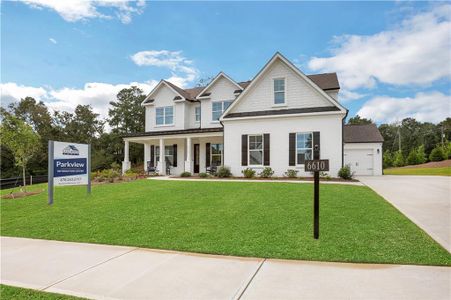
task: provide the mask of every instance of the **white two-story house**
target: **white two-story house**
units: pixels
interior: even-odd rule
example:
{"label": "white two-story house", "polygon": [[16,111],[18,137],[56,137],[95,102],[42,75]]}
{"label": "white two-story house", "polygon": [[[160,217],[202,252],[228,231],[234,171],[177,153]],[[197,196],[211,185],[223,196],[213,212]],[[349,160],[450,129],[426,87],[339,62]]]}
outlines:
{"label": "white two-story house", "polygon": [[306,75],[279,53],[276,53],[251,81],[237,82],[222,72],[217,75],[207,86],[188,89],[183,89],[163,79],[149,94],[142,103],[145,110],[145,132],[124,136],[125,147],[124,152],[123,171],[129,169],[128,149],[130,142],[144,144],[144,168],[156,168],[160,175],[178,175],[185,171],[195,174],[208,171],[211,167],[228,166],[234,176],[242,176],[241,171],[246,168],[256,169],[257,173],[266,167],[271,167],[275,172],[275,176],[283,176],[288,169],[297,169],[300,176],[312,176],[304,171],[304,161],[313,158],[313,144],[319,145],[321,159],[329,159],[330,175],[336,177],[339,169],[345,164],[350,164],[353,171],[360,175],[382,175],[382,137],[374,125],[344,126],[344,120],[347,115],[347,110],[339,101],[339,83],[335,73]]}

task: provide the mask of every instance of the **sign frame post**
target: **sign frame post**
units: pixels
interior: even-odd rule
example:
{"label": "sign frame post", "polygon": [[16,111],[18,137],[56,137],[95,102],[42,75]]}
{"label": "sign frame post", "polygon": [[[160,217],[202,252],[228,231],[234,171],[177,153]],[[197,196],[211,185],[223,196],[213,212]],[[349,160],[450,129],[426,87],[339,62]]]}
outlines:
{"label": "sign frame post", "polygon": [[88,161],[87,171],[88,177],[87,192],[89,196],[91,193],[91,144],[88,144],[88,158],[87,163]]}
{"label": "sign frame post", "polygon": [[53,181],[54,169],[54,141],[49,139],[48,144],[48,204],[51,205],[53,204],[54,190],[54,179]]}

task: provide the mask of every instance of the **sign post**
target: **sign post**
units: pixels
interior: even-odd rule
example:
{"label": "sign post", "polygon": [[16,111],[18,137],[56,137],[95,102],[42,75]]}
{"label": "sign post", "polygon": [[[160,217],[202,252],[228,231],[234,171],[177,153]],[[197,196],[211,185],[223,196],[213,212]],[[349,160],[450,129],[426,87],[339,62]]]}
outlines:
{"label": "sign post", "polygon": [[329,160],[319,160],[319,145],[315,144],[314,147],[314,160],[305,160],[305,172],[314,172],[314,238],[317,239],[319,238],[319,171],[329,171]]}
{"label": "sign post", "polygon": [[89,195],[91,192],[91,180],[90,176],[91,160],[91,145],[61,142],[53,141],[49,141],[48,183],[48,203],[49,205],[53,204],[54,186],[77,185],[87,185],[87,191]]}

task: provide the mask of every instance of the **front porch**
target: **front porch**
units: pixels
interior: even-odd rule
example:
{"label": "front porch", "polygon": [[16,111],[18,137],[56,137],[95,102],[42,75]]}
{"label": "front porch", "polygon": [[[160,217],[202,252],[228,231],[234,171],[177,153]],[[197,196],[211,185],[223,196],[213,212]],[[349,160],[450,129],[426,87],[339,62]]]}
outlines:
{"label": "front porch", "polygon": [[148,132],[124,137],[124,160],[122,163],[122,172],[125,172],[132,167],[129,158],[129,143],[138,143],[144,145],[144,171],[153,170],[160,175],[179,175],[184,172],[188,172],[195,174],[206,172],[208,168],[221,166],[223,163],[223,132],[222,128],[217,128],[195,129]]}

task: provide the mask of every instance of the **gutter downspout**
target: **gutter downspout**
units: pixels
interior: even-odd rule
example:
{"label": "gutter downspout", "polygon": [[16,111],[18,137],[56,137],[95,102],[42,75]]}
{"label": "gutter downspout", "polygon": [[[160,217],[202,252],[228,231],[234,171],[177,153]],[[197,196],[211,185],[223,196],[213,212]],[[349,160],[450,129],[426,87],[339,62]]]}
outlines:
{"label": "gutter downspout", "polygon": [[222,157],[222,166],[224,166],[225,156],[225,139],[224,141],[225,133],[225,128],[223,123],[220,119],[219,121],[220,123],[223,128],[223,142]]}
{"label": "gutter downspout", "polygon": [[342,120],[342,167],[344,167],[344,130],[345,120],[347,117],[349,112],[350,111],[346,109],[346,113]]}

